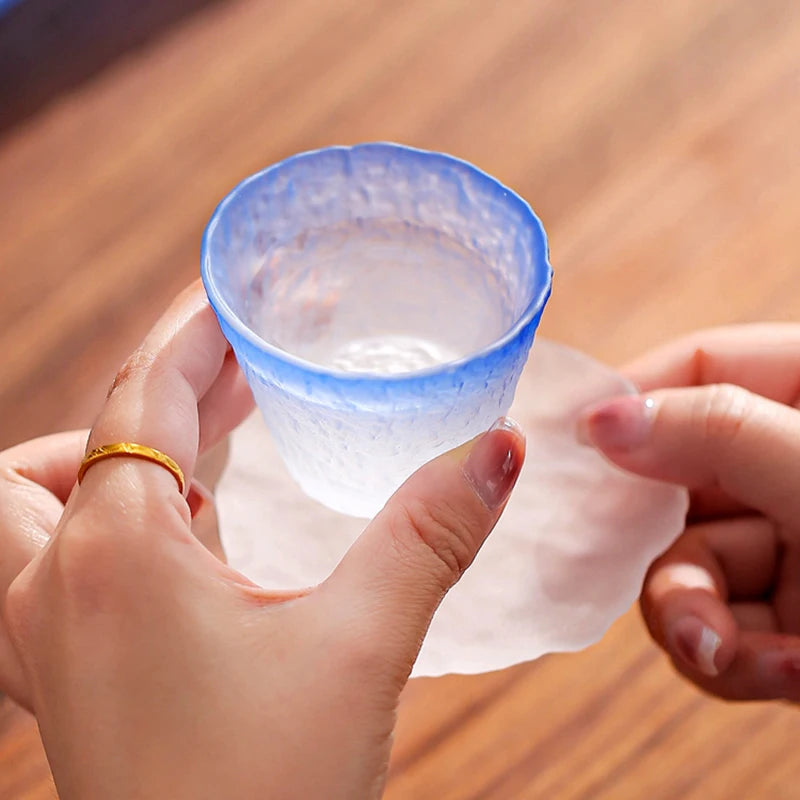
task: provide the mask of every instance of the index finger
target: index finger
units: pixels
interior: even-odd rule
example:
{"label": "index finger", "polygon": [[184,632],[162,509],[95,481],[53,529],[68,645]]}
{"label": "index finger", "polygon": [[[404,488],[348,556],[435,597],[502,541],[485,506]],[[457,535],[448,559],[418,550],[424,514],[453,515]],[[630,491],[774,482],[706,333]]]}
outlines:
{"label": "index finger", "polygon": [[[184,475],[187,491],[197,457],[200,429],[198,404],[213,385],[223,367],[228,347],[199,281],[180,294],[118,374],[105,405],[89,436],[87,452],[100,446],[123,442],[132,442],[159,450],[178,463]],[[96,463],[87,471],[82,485],[97,488],[102,480],[120,479],[128,483],[145,479],[173,492],[177,485],[174,477],[163,467],[145,460],[130,458],[112,458]]]}
{"label": "index finger", "polygon": [[758,324],[729,326],[700,331],[656,349],[629,363],[623,370],[643,391],[659,388],[698,386],[713,384],[735,384],[780,403],[797,406],[800,395],[800,324],[786,323],[762,323]]}

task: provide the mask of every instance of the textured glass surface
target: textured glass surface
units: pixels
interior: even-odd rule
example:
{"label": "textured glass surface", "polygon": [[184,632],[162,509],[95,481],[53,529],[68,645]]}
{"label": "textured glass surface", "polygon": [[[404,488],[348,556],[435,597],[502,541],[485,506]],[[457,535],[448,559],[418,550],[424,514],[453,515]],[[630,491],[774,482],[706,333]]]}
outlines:
{"label": "textured glass surface", "polygon": [[528,204],[477,168],[451,157],[390,144],[367,144],[349,148],[337,147],[296,155],[245,180],[222,201],[208,225],[203,239],[202,274],[209,297],[290,473],[308,495],[343,513],[371,517],[405,478],[425,461],[481,432],[508,409],[550,289],[551,274],[544,231]]}

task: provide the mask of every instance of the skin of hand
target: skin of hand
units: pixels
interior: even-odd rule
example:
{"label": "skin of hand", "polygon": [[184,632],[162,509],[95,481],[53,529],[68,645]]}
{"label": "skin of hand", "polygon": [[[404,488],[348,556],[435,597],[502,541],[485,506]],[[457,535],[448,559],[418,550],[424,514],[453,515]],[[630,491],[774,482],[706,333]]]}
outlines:
{"label": "skin of hand", "polygon": [[[316,588],[278,593],[259,588],[218,559],[191,534],[189,507],[170,472],[153,463],[131,458],[111,458],[91,466],[79,487],[71,484],[80,458],[75,442],[65,443],[65,465],[55,483],[43,474],[32,479],[40,496],[53,495],[42,528],[51,534],[44,548],[32,547],[18,558],[20,563],[36,553],[7,589],[4,612],[8,640],[16,656],[18,689],[35,712],[61,800],[164,798],[326,798],[379,798],[384,785],[398,701],[435,608],[472,560],[501,514],[524,460],[524,439],[515,424],[503,419],[485,434],[426,465],[404,484],[358,539],[329,578]],[[169,453],[191,477],[198,451],[224,436],[250,410],[251,397],[199,285],[182,294],[123,368],[90,435],[87,449],[115,441],[136,441]]]}
{"label": "skin of hand", "polygon": [[[78,467],[84,454],[89,430],[76,430],[43,437],[17,445],[0,453],[0,577],[0,609],[4,610],[6,590],[14,579],[50,539],[64,511],[64,505],[75,483]],[[201,482],[192,480],[187,497],[194,535],[216,556],[224,561],[224,554],[218,537],[213,496]],[[11,642],[3,613],[0,617],[0,689],[25,708],[32,710],[31,701],[20,662]]]}
{"label": "skin of hand", "polygon": [[579,424],[579,437],[620,467],[638,474],[683,485],[691,491],[691,505],[684,534],[651,566],[643,587],[641,606],[649,631],[683,675],[709,693],[731,700],[785,699],[800,702],[800,388],[800,324],[765,324],[722,328],[701,332],[656,350],[628,366],[627,372],[640,388],[642,395],[611,399],[586,411]]}

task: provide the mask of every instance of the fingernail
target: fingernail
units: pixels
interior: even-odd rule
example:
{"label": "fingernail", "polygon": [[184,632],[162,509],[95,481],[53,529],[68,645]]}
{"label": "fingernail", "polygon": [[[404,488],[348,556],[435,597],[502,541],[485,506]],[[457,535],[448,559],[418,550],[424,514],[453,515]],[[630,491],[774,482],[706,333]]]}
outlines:
{"label": "fingernail", "polygon": [[597,405],[587,410],[578,421],[577,438],[580,443],[597,447],[603,450],[631,450],[644,444],[649,437],[656,406],[654,398],[632,395],[617,398]]}
{"label": "fingernail", "polygon": [[697,617],[693,616],[685,616],[678,619],[672,626],[667,635],[669,645],[673,653],[677,655],[688,665],[708,676],[716,676],[719,672],[715,662],[716,655],[721,645],[722,641],[718,633]]}
{"label": "fingernail", "polygon": [[795,650],[780,650],[761,653],[758,658],[760,673],[765,682],[784,690],[794,689],[796,692],[800,687],[800,653]]}
{"label": "fingernail", "polygon": [[463,467],[465,477],[488,509],[495,510],[506,501],[517,479],[524,460],[525,446],[524,434],[518,424],[507,416],[497,420],[489,430],[473,446]]}

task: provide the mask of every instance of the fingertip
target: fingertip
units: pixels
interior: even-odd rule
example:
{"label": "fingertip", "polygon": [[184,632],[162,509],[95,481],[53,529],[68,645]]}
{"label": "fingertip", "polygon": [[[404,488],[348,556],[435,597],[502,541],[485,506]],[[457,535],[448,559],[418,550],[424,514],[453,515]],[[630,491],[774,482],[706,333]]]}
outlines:
{"label": "fingertip", "polygon": [[796,702],[800,701],[800,649],[796,641],[789,640],[763,650],[755,649],[754,671],[758,681],[769,695],[773,697],[781,697]]}
{"label": "fingertip", "polygon": [[201,278],[198,277],[193,280],[179,292],[176,298],[176,302],[193,301],[202,299],[204,302],[208,303],[207,295]]}
{"label": "fingertip", "polygon": [[470,448],[462,467],[465,478],[487,509],[493,512],[503,507],[507,501],[520,473],[525,457],[525,436],[517,422],[508,417],[500,417],[486,433],[476,439]]}
{"label": "fingertip", "polygon": [[640,447],[648,441],[657,409],[655,399],[649,396],[639,395],[625,395],[603,401],[585,410],[578,419],[576,435],[580,443],[593,446],[605,453],[625,453]]}
{"label": "fingertip", "polygon": [[642,611],[651,634],[670,655],[676,663],[695,675],[716,676],[730,665],[736,653],[738,625],[730,609],[726,604],[727,592],[724,577],[714,562],[704,562],[702,553],[689,551],[685,545],[683,550],[673,549],[654,564],[646,577],[641,600]]}
{"label": "fingertip", "polygon": [[697,616],[690,614],[677,618],[667,629],[667,647],[673,658],[682,661],[684,665],[694,669],[706,676],[715,677],[719,674],[720,669],[716,661],[722,642],[722,638],[719,633]]}
{"label": "fingertip", "polygon": [[518,422],[513,418],[509,416],[500,416],[492,425],[487,432],[496,431],[506,431],[513,437],[524,445],[525,441],[525,435],[524,431]]}
{"label": "fingertip", "polygon": [[738,629],[730,610],[717,598],[706,592],[694,590],[675,597],[661,609],[663,642],[665,648],[676,663],[692,673],[708,677],[715,677],[725,672],[735,659],[738,643]]}

